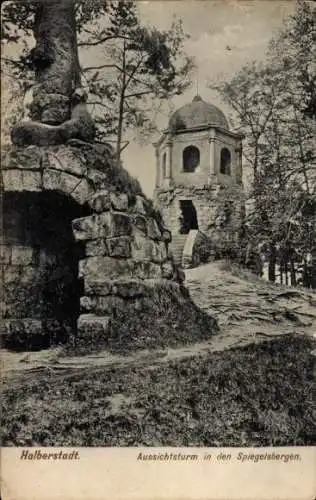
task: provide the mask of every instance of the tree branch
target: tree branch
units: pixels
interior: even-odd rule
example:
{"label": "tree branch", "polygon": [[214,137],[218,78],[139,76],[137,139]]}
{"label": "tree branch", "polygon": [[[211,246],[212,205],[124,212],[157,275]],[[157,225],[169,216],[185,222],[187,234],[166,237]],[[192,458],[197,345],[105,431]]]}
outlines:
{"label": "tree branch", "polygon": [[100,106],[105,108],[111,111],[113,111],[113,109],[109,106],[102,102],[92,101],[93,102],[88,101],[87,104],[93,106],[91,105],[95,106],[97,106],[95,105]]}
{"label": "tree branch", "polygon": [[114,64],[102,64],[104,65],[96,66],[92,66],[84,68],[83,71],[84,72],[92,70],[98,70],[106,68],[115,68],[119,71],[121,72],[122,70],[118,65]]}
{"label": "tree branch", "polygon": [[100,45],[110,40],[117,39],[128,40],[132,40],[132,38],[127,36],[119,35],[114,35],[110,36],[107,36],[99,39],[95,41],[80,42],[78,43],[78,47],[88,47]]}
{"label": "tree branch", "polygon": [[125,98],[128,98],[135,97],[143,95],[151,94],[155,91],[151,90],[147,90],[149,91],[138,92],[131,94],[129,94],[125,95]]}
{"label": "tree branch", "polygon": [[126,142],[122,148],[121,147],[120,152],[121,154],[123,150],[127,148],[130,143],[130,141],[126,141]]}

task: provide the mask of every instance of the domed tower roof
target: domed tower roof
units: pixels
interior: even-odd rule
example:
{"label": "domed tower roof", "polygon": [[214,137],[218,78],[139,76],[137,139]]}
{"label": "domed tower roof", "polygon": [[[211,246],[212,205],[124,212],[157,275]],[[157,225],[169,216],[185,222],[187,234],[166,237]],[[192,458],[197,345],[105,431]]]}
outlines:
{"label": "domed tower roof", "polygon": [[171,117],[169,121],[169,128],[173,131],[198,128],[198,127],[209,126],[219,127],[228,130],[229,126],[226,117],[220,109],[213,105],[206,102],[198,95],[196,95],[191,103],[189,103],[179,108]]}

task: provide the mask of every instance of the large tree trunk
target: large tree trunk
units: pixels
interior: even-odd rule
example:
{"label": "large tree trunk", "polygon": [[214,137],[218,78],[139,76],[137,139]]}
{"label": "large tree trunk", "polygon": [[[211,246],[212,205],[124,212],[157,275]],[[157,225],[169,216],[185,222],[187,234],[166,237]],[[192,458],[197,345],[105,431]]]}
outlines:
{"label": "large tree trunk", "polygon": [[70,111],[71,97],[75,89],[76,71],[77,71],[76,58],[77,49],[74,4],[73,0],[43,0],[38,8],[36,15],[34,33],[36,41],[36,46],[30,53],[36,73],[36,85],[33,90],[33,101],[31,109],[31,117],[35,120],[54,125],[60,124],[70,118]]}
{"label": "large tree trunk", "polygon": [[297,283],[296,278],[296,274],[295,263],[293,259],[291,257],[290,259],[290,270],[291,286],[296,286]]}
{"label": "large tree trunk", "polygon": [[23,122],[12,130],[12,142],[19,146],[26,146],[30,144],[41,146],[64,143],[73,138],[90,141],[94,138],[94,125],[89,114],[86,109],[86,94],[77,86],[80,81],[74,4],[74,0],[40,0],[35,18],[34,36],[37,44],[30,54],[36,74],[36,83],[33,89],[33,101],[31,105],[31,121]]}
{"label": "large tree trunk", "polygon": [[121,153],[121,147],[123,130],[124,106],[126,78],[126,45],[124,40],[123,46],[123,50],[122,71],[122,80],[120,98],[119,106],[118,129],[116,149],[116,161],[118,167],[120,163]]}
{"label": "large tree trunk", "polygon": [[310,286],[314,289],[316,289],[316,246],[312,248],[311,255],[311,271]]}
{"label": "large tree trunk", "polygon": [[269,281],[274,282],[275,282],[276,276],[276,249],[274,243],[270,243],[269,255],[268,270],[268,277]]}

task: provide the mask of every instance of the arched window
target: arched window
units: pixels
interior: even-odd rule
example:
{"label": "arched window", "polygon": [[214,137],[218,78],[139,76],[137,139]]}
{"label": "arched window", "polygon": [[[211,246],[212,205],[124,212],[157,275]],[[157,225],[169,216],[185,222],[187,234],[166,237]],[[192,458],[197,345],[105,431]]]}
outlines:
{"label": "arched window", "polygon": [[231,155],[230,151],[226,148],[223,148],[221,151],[220,169],[220,173],[221,173],[225,175],[231,175]]}
{"label": "arched window", "polygon": [[198,148],[194,146],[187,146],[183,151],[183,171],[186,172],[194,172],[199,165],[200,163],[200,152]]}
{"label": "arched window", "polygon": [[166,178],[166,166],[167,156],[166,152],[165,152],[162,157],[162,172],[163,178]]}

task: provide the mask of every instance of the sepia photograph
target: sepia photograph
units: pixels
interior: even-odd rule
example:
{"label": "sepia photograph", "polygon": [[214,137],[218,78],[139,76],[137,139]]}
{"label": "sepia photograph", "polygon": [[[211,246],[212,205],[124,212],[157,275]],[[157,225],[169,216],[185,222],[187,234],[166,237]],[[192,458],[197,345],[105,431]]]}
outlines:
{"label": "sepia photograph", "polygon": [[[2,447],[20,447],[19,459],[42,459],[44,447],[56,447],[47,458],[57,462],[67,450],[69,461],[79,457],[77,448],[137,447],[135,460],[191,460],[192,448],[240,448],[237,461],[252,461],[246,448],[274,447],[259,459],[285,462],[298,460],[296,452],[277,455],[277,447],[311,447],[316,445],[315,363],[316,349],[316,5],[313,1],[185,0],[9,0],[2,2],[1,57],[1,234],[0,249],[1,313]],[[174,459],[169,447],[182,449]]]}

